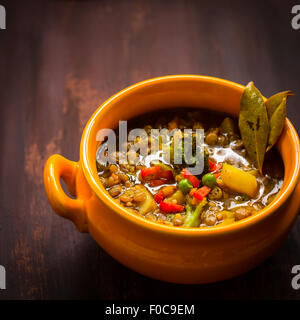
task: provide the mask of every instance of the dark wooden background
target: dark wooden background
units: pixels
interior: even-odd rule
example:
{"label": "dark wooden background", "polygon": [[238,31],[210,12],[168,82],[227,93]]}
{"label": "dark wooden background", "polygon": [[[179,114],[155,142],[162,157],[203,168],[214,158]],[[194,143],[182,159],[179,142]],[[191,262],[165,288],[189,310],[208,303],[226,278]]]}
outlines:
{"label": "dark wooden background", "polygon": [[244,84],[252,79],[267,97],[276,91],[290,89],[297,95],[289,100],[288,114],[296,128],[300,131],[300,32],[291,29],[291,9],[296,1],[154,1],[100,1],[23,1],[1,0],[7,11],[7,30],[0,30],[0,246],[0,264],[7,268],[7,290],[0,290],[0,299],[67,299],[72,298],[131,299],[164,298],[223,299],[300,299],[300,292],[291,288],[291,266],[300,263],[300,217],[296,222],[291,234],[278,252],[259,267],[240,277],[217,284],[188,286],[164,283],[141,276],[120,265],[102,250],[89,235],[78,233],[70,222],[54,215],[47,201],[42,182],[42,172],[45,161],[52,153],[60,153],[72,160],[78,160],[80,139],[85,123],[100,103],[121,89],[143,79],[170,74],[200,74],[221,77]]}

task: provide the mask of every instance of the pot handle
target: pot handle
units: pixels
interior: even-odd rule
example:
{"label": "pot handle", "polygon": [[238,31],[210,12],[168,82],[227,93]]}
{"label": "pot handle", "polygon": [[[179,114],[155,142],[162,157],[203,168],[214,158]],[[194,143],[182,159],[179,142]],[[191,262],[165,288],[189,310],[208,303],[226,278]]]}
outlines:
{"label": "pot handle", "polygon": [[80,167],[79,162],[73,162],[57,154],[51,156],[47,161],[44,170],[44,184],[47,196],[53,210],[59,215],[72,221],[80,232],[87,232],[87,226],[85,209],[83,200],[78,198],[70,198],[64,191],[61,185],[60,178],[62,178],[66,183],[69,191],[72,196],[76,196],[76,185],[75,185],[77,173]]}

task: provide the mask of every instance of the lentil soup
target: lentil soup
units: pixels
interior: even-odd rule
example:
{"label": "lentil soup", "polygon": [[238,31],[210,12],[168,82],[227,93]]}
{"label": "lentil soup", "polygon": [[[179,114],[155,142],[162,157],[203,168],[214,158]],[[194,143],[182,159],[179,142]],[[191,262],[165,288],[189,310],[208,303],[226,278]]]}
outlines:
{"label": "lentil soup", "polygon": [[[156,112],[137,117],[128,122],[128,132],[134,128],[143,128],[149,135],[138,138],[140,144],[144,144],[149,152],[151,148],[152,139],[156,139],[160,149],[154,154],[152,153],[142,157],[137,150],[135,156],[139,157],[140,162],[124,164],[119,161],[119,151],[114,152],[116,162],[112,164],[103,163],[99,154],[104,144],[100,145],[97,154],[97,168],[100,180],[110,196],[129,210],[152,221],[178,227],[210,227],[229,224],[246,218],[254,214],[269,204],[276,196],[282,186],[284,172],[282,160],[275,148],[268,152],[265,157],[263,176],[249,158],[238,129],[237,120],[223,114],[218,114],[208,111],[189,108],[172,108],[174,109]],[[184,137],[183,129],[192,129],[191,145],[194,152],[197,147],[194,141],[196,129],[204,129],[203,158],[204,164],[203,171],[195,176],[190,171],[183,155],[183,163],[179,164],[174,163],[174,153],[183,151],[184,147],[174,150],[174,135],[170,137],[166,144],[170,152],[170,160],[166,161],[165,154],[162,150],[160,137],[150,136],[151,129],[165,129],[171,131],[178,129],[182,130],[180,134]],[[127,143],[127,153],[132,152],[130,148],[136,141]]]}

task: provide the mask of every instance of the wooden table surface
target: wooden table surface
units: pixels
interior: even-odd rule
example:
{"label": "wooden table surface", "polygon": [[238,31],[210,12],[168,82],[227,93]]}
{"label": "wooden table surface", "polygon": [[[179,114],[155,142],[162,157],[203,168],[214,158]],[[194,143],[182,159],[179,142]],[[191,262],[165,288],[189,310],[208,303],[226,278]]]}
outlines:
{"label": "wooden table surface", "polygon": [[7,15],[7,30],[0,30],[0,151],[0,265],[5,266],[7,275],[7,290],[0,290],[0,299],[66,299],[70,298],[133,299],[161,298],[224,299],[300,299],[300,292],[291,288],[291,266],[300,263],[300,218],[298,218],[291,233],[278,252],[259,267],[242,276],[220,283],[205,285],[179,285],[164,283],[141,276],[121,265],[104,252],[89,235],[77,232],[71,223],[55,215],[48,204],[42,182],[43,167],[47,158],[54,153],[59,153],[73,160],[78,160],[80,138],[86,122],[98,105],[117,91],[143,79],[170,74],[198,74],[216,76],[244,84],[252,79],[267,97],[277,91],[289,89],[297,94],[288,101],[288,116],[300,132],[300,62],[300,32],[291,28],[291,9],[296,1],[155,1],[116,1],[49,1],[3,1]]}

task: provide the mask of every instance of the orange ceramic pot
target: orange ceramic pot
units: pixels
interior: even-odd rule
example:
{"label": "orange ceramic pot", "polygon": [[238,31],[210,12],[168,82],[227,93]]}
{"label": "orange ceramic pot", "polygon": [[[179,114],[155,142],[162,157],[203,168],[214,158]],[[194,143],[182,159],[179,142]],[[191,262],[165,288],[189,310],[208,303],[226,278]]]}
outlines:
{"label": "orange ceramic pot", "polygon": [[[210,77],[190,75],[179,75],[156,78],[138,83],[118,93],[103,103],[90,118],[82,136],[79,162],[72,162],[58,155],[51,156],[47,161],[44,172],[44,183],[49,202],[56,213],[73,221],[79,231],[89,232],[102,248],[122,264],[144,275],[165,281],[180,283],[205,283],[223,280],[243,273],[257,265],[276,251],[290,230],[298,212],[300,195],[299,173],[300,154],[299,139],[295,130],[290,121],[286,120],[283,132],[277,146],[284,163],[285,171],[283,187],[274,201],[268,206],[255,215],[241,221],[223,227],[197,228],[173,227],[155,223],[129,212],[113,200],[99,182],[96,166],[96,152],[98,145],[96,139],[97,131],[102,128],[116,128],[120,119],[125,120],[147,112],[165,108],[186,107],[206,108],[216,111],[226,112],[236,116],[238,115],[243,86],[229,81]],[[61,187],[60,178],[64,180],[75,199],[68,197]]]}

